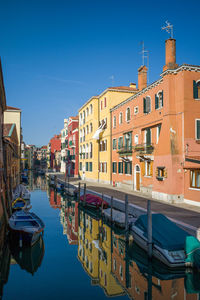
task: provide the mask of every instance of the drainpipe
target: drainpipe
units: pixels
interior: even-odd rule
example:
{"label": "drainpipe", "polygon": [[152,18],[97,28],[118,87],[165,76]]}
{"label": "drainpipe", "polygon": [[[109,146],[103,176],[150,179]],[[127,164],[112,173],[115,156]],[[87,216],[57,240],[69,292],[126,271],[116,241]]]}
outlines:
{"label": "drainpipe", "polygon": [[[98,183],[99,181],[99,171],[100,173],[99,166],[99,161],[100,163],[99,159],[100,160],[99,145],[99,140],[97,140],[98,146]],[[98,99],[98,119],[97,117],[98,122],[98,126],[99,128],[99,123],[100,119],[99,121],[100,115],[99,101],[99,97]]]}
{"label": "drainpipe", "polygon": [[110,183],[112,186],[112,113],[110,109]]}

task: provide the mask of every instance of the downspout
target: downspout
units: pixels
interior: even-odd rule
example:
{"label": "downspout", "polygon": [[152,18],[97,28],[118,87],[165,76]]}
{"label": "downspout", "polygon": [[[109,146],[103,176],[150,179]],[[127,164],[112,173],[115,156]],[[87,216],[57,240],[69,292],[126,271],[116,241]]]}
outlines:
{"label": "downspout", "polygon": [[[98,167],[97,165],[98,169],[98,183],[99,181],[99,176],[100,170],[99,165],[100,161],[99,160],[100,160],[99,145],[99,140],[97,140],[98,145]],[[99,128],[99,123],[100,119],[99,121],[100,115],[99,100],[99,96],[98,98],[98,119],[97,117],[98,122],[98,126]]]}
{"label": "downspout", "polygon": [[112,113],[110,109],[110,183],[112,186]]}

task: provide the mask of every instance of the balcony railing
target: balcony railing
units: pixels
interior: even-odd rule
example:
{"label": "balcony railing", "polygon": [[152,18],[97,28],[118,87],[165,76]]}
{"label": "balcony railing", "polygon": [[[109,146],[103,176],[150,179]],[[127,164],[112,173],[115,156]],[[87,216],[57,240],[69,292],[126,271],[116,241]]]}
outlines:
{"label": "balcony railing", "polygon": [[139,144],[135,146],[134,145],[134,150],[139,153],[142,154],[152,154],[153,150],[154,152],[154,148],[153,144],[149,144],[143,143],[144,144]]}
{"label": "balcony railing", "polygon": [[119,155],[126,155],[130,154],[131,155],[133,151],[133,146],[131,145],[127,146],[124,146],[119,149],[118,150]]}

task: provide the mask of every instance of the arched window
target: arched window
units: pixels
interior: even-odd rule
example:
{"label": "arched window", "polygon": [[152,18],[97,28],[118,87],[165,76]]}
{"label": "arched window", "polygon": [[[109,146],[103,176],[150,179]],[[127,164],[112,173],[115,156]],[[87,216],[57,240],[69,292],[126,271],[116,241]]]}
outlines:
{"label": "arched window", "polygon": [[123,115],[121,111],[119,115],[119,124],[122,124],[123,119]]}
{"label": "arched window", "polygon": [[82,141],[82,130],[80,130],[80,144]]}
{"label": "arched window", "polygon": [[158,109],[163,107],[163,91],[159,91],[155,96],[155,109]]}
{"label": "arched window", "polygon": [[93,151],[92,142],[90,142],[89,153],[90,151],[90,157],[91,159],[93,155]]}
{"label": "arched window", "polygon": [[89,114],[89,110],[87,106],[86,111],[86,116],[87,118]]}
{"label": "arched window", "polygon": [[130,121],[130,109],[129,106],[126,110],[126,121]]}
{"label": "arched window", "polygon": [[83,143],[85,140],[85,128],[83,128]]}
{"label": "arched window", "polygon": [[88,159],[88,153],[89,151],[88,144],[86,144],[86,159]]}
{"label": "arched window", "polygon": [[83,145],[83,159],[85,159],[85,145]]}
{"label": "arched window", "polygon": [[90,134],[93,130],[93,126],[91,122],[90,125]]}
{"label": "arched window", "polygon": [[89,132],[89,126],[87,124],[86,129],[86,136]]}
{"label": "arched window", "polygon": [[94,113],[93,112],[93,108],[92,104],[90,104],[89,111],[90,114]]}
{"label": "arched window", "polygon": [[150,113],[151,111],[151,100],[150,96],[146,96],[146,98],[143,98],[143,112],[146,113]]}
{"label": "arched window", "polygon": [[79,116],[80,120],[80,127],[82,124],[82,113],[80,113],[80,118]]}
{"label": "arched window", "polygon": [[113,128],[117,127],[116,126],[116,116],[114,116],[113,119]]}
{"label": "arched window", "polygon": [[83,124],[85,124],[85,111],[83,111]]}

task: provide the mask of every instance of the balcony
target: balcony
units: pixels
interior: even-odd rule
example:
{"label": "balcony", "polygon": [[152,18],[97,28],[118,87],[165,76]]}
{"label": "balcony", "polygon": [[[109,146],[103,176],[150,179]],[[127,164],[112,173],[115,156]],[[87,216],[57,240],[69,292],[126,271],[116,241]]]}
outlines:
{"label": "balcony", "polygon": [[144,144],[139,144],[135,146],[134,147],[135,152],[138,152],[140,154],[152,154],[154,150],[154,148],[153,144],[148,143],[150,144],[142,143]]}
{"label": "balcony", "polygon": [[131,145],[129,146],[125,146],[121,147],[118,151],[119,155],[123,156],[124,155],[132,155],[133,150],[133,146]]}

